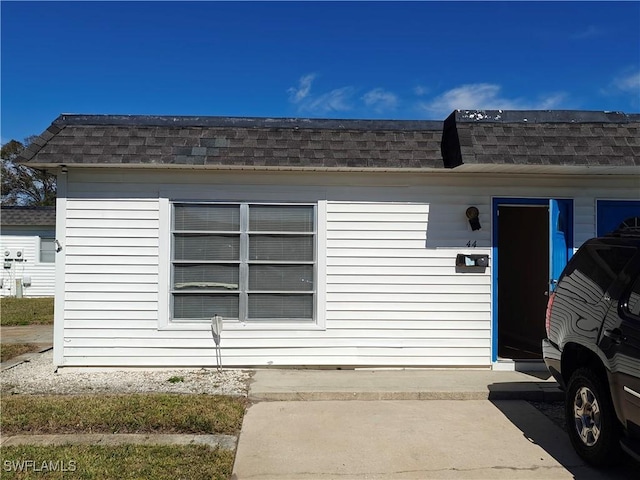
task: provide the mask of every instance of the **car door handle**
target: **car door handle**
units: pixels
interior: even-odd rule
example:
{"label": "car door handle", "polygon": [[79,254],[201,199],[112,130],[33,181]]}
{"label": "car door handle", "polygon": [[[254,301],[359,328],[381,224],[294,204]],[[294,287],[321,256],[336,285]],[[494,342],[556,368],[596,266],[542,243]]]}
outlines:
{"label": "car door handle", "polygon": [[605,329],[603,333],[605,337],[609,338],[610,340],[616,344],[619,344],[627,339],[624,337],[623,333],[619,328],[615,328],[613,329]]}

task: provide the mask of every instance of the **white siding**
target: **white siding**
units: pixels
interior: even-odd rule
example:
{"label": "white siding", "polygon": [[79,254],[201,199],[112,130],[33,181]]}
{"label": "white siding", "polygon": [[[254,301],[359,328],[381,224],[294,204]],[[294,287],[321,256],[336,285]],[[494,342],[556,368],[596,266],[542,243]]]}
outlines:
{"label": "white siding", "polygon": [[[55,348],[62,352],[62,365],[215,366],[214,346],[208,324],[173,324],[166,315],[168,301],[169,221],[165,199],[192,200],[326,202],[326,220],[317,226],[326,237],[326,247],[319,254],[326,263],[326,275],[319,279],[326,300],[318,306],[327,317],[322,327],[286,325],[271,326],[226,324],[222,337],[223,361],[226,366],[283,365],[372,366],[491,366],[492,310],[491,264],[483,273],[456,273],[455,258],[458,253],[491,254],[492,197],[574,198],[575,214],[575,248],[595,232],[595,198],[637,198],[637,179],[586,177],[465,176],[452,172],[419,175],[379,174],[184,172],[127,171],[127,175],[107,170],[88,173],[70,172],[64,243],[64,312],[64,339]],[[463,213],[470,204],[479,208],[482,230],[472,232]]]}
{"label": "white siding", "polygon": [[106,335],[101,348],[112,349],[118,345],[118,338],[126,335],[127,331],[132,328],[145,329],[148,337],[152,337],[158,325],[158,249],[159,241],[158,200],[96,200],[68,199],[66,203],[66,218],[64,246],[65,269],[64,276],[65,289],[64,310],[64,338],[63,355],[65,364],[98,364],[93,357],[95,352],[86,345],[78,349],[71,345],[70,339],[77,328],[85,328],[91,331],[101,331]]}
{"label": "white siding", "polygon": [[[358,362],[363,364],[456,365],[487,365],[491,347],[490,324],[490,269],[481,274],[455,274],[455,258],[457,253],[470,252],[467,248],[453,249],[428,247],[430,238],[436,244],[450,244],[450,239],[470,237],[465,222],[448,221],[445,213],[436,222],[447,221],[447,232],[435,232],[431,214],[444,207],[427,202],[329,202],[327,209],[327,326],[359,340],[366,339],[368,348],[359,348]],[[469,323],[468,318],[484,318],[484,322]],[[452,198],[450,204],[460,203]],[[458,217],[453,211],[452,220]]]}
{"label": "white siding", "polygon": [[[4,235],[0,236],[0,253],[7,249],[22,250],[24,254],[24,262],[11,262],[11,268],[2,268],[3,285],[0,291],[0,296],[16,296],[16,279],[22,279],[29,276],[31,280],[31,286],[23,287],[23,297],[53,297],[55,292],[55,263],[40,263],[40,237],[36,235]],[[51,238],[54,236],[52,231],[47,237]]]}

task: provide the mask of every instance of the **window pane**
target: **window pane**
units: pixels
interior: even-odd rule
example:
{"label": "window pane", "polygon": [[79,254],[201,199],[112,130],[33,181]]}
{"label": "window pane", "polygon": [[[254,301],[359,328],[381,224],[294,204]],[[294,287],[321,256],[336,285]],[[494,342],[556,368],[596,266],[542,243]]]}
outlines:
{"label": "window pane", "polygon": [[238,318],[238,295],[227,295],[223,294],[217,295],[206,295],[198,294],[194,295],[180,294],[174,294],[174,319],[209,319],[217,314],[227,318]]}
{"label": "window pane", "polygon": [[238,205],[193,205],[185,204],[174,206],[174,230],[195,230],[218,231],[239,231],[240,227],[240,210]]}
{"label": "window pane", "polygon": [[295,291],[308,291],[313,290],[314,286],[313,277],[313,265],[249,265],[249,290]]}
{"label": "window pane", "polygon": [[54,238],[40,238],[40,263],[55,263],[55,253]]}
{"label": "window pane", "polygon": [[302,236],[288,235],[250,235],[249,240],[249,260],[276,261],[286,260],[289,261],[314,261],[314,241],[313,236],[309,235]]}
{"label": "window pane", "polygon": [[314,210],[312,206],[291,206],[269,205],[251,205],[249,211],[249,227],[250,231],[314,232]]}
{"label": "window pane", "polygon": [[209,264],[176,264],[174,267],[174,289],[202,289],[237,290],[239,287],[238,283],[239,275],[239,265]]}
{"label": "window pane", "polygon": [[249,297],[249,318],[255,318],[302,319],[312,319],[313,303],[312,295],[269,294],[251,294]]}
{"label": "window pane", "polygon": [[239,260],[239,253],[240,239],[239,235],[222,235],[200,234],[174,234],[174,260]]}

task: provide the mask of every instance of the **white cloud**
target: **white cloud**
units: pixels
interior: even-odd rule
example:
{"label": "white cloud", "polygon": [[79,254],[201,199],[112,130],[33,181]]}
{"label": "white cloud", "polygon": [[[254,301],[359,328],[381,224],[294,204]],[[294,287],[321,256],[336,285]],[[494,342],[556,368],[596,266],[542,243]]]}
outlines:
{"label": "white cloud", "polygon": [[312,82],[316,77],[316,73],[311,73],[300,77],[298,87],[291,87],[287,90],[290,95],[290,100],[294,103],[299,103],[309,96],[311,88]]}
{"label": "white cloud", "polygon": [[355,89],[349,86],[335,89],[323,94],[313,94],[311,91],[312,84],[317,76],[314,72],[300,77],[297,87],[292,87],[288,89],[289,96],[290,101],[298,106],[298,110],[308,112],[315,114],[327,114],[333,112],[346,111],[352,109],[352,102],[351,100],[355,93]]}
{"label": "white cloud", "polygon": [[301,105],[301,109],[309,111],[318,114],[326,114],[332,112],[347,111],[352,108],[351,99],[355,91],[352,87],[342,87],[309,99]]}
{"label": "white cloud", "polygon": [[375,112],[380,113],[386,111],[395,109],[398,104],[398,97],[394,93],[386,91],[381,88],[376,88],[366,93],[362,98],[366,106],[372,108]]}
{"label": "white cloud", "polygon": [[616,77],[612,82],[612,86],[619,91],[625,93],[631,93],[636,95],[640,94],[640,70]]}
{"label": "white cloud", "polygon": [[603,33],[601,29],[592,25],[583,30],[575,32],[570,35],[570,38],[574,40],[580,40],[599,36]]}
{"label": "white cloud", "polygon": [[416,85],[418,86],[414,87],[413,91],[416,96],[424,96],[427,92],[428,94],[428,89],[425,87],[421,85]]}
{"label": "white cloud", "polygon": [[520,110],[549,109],[556,108],[565,100],[565,95],[558,93],[545,96],[535,101],[531,101],[519,98],[510,99],[501,95],[501,86],[487,83],[469,84],[454,88],[436,97],[429,102],[422,102],[418,104],[421,109],[440,116],[446,115],[457,109],[481,110],[488,109]]}

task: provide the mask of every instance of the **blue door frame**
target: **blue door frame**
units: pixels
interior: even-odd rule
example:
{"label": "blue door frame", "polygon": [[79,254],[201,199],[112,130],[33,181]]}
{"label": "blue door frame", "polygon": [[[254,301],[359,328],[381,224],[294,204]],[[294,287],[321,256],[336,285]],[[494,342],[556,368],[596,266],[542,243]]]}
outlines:
{"label": "blue door frame", "polygon": [[531,198],[517,198],[500,197],[492,199],[492,313],[492,361],[496,362],[498,358],[498,233],[498,207],[502,205],[521,206],[533,205],[550,206],[549,233],[550,250],[549,257],[550,290],[554,287],[553,282],[557,277],[573,254],[573,199]]}

